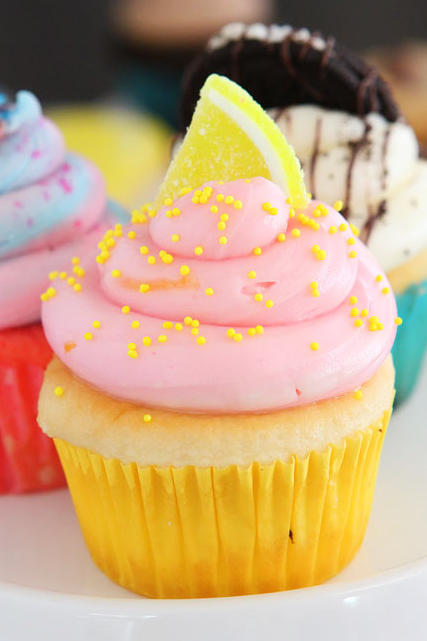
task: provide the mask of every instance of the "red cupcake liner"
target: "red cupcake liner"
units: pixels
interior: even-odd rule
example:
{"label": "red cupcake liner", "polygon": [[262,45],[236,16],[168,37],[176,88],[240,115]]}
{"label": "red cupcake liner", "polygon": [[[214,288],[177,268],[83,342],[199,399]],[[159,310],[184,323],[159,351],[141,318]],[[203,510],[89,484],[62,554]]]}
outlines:
{"label": "red cupcake liner", "polygon": [[37,403],[45,368],[53,354],[45,338],[40,324],[0,331],[0,494],[29,492],[54,489],[65,485],[65,478],[52,440],[43,434],[37,423]]}

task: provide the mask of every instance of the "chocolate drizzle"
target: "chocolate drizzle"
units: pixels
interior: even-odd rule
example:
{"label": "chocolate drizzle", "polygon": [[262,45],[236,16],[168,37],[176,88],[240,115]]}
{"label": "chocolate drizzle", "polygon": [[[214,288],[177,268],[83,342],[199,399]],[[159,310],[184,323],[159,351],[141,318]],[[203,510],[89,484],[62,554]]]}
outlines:
{"label": "chocolate drizzle", "polygon": [[351,150],[346,179],[346,184],[344,200],[344,207],[341,213],[347,219],[351,213],[351,208],[352,178],[353,171],[355,162],[358,155],[369,143],[369,134],[372,128],[370,124],[365,119],[364,124],[364,131],[362,137],[356,142],[348,143]]}
{"label": "chocolate drizzle", "polygon": [[[387,212],[387,201],[384,197],[379,203],[377,208],[373,213],[369,212],[369,217],[362,231],[361,238],[366,244],[369,239],[376,221],[380,220]],[[381,153],[382,170],[381,183],[381,188],[383,192],[386,190],[387,182],[387,153],[389,140],[391,131],[391,127],[389,126],[385,129]]]}
{"label": "chocolate drizzle", "polygon": [[316,188],[315,183],[315,172],[316,164],[319,153],[319,149],[321,137],[322,119],[318,118],[315,125],[315,134],[313,150],[310,161],[310,181],[312,196],[313,199],[315,199]]}

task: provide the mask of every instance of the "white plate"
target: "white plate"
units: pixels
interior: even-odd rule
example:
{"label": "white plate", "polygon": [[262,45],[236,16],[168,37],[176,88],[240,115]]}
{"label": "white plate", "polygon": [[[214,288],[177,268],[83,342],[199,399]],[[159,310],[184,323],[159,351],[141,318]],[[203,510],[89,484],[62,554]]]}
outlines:
{"label": "white plate", "polygon": [[313,637],[318,641],[375,641],[427,640],[427,402],[427,366],[423,378],[412,400],[393,416],[384,447],[372,515],[364,544],[353,563],[337,577],[322,586],[289,592],[246,597],[176,601],[149,600],[138,597],[110,582],[92,563],[83,543],[67,490],[40,495],[0,498],[0,641],[7,641],[117,641],[212,640],[230,641],[242,636],[248,641],[304,641]]}

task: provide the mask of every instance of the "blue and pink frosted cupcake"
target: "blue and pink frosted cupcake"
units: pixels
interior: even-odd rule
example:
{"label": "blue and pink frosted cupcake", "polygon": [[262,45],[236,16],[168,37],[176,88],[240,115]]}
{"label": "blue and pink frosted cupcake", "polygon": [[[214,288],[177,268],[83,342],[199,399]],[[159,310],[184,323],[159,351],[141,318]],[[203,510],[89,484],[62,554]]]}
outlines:
{"label": "blue and pink frosted cupcake", "polygon": [[[40,431],[36,423],[37,400],[44,369],[51,357],[51,351],[44,337],[40,322],[40,297],[46,289],[47,277],[67,280],[74,289],[79,290],[79,274],[84,268],[79,264],[74,264],[74,272],[52,272],[54,268],[68,265],[76,253],[83,259],[95,256],[97,239],[103,227],[122,214],[120,210],[107,204],[104,180],[97,168],[82,157],[66,151],[62,135],[54,124],[43,116],[39,102],[34,95],[26,91],[20,91],[13,97],[0,92],[0,493],[30,491],[58,487],[64,483],[64,478],[53,447]],[[53,282],[46,295],[55,296]]]}

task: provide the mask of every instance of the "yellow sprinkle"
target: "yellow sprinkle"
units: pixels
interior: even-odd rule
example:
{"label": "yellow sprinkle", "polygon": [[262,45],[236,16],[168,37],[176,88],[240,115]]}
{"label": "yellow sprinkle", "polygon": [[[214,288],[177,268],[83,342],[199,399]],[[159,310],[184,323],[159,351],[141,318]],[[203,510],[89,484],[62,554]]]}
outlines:
{"label": "yellow sprinkle", "polygon": [[372,323],[376,323],[375,324],[379,322],[379,320],[378,316],[374,315],[375,316],[370,316],[372,317],[368,320]]}
{"label": "yellow sprinkle", "polygon": [[193,327],[191,330],[192,335],[197,336],[199,333],[199,328],[197,327]]}
{"label": "yellow sprinkle", "polygon": [[357,252],[355,250],[351,250],[353,251],[349,252],[349,257],[352,258],[356,258],[357,256]]}
{"label": "yellow sprinkle", "polygon": [[56,291],[53,287],[49,287],[46,292],[49,297],[50,298],[55,296],[56,295]]}
{"label": "yellow sprinkle", "polygon": [[175,330],[178,331],[182,331],[183,327],[181,323],[176,323],[175,326]]}
{"label": "yellow sprinkle", "polygon": [[165,206],[169,206],[172,205],[173,201],[172,198],[169,197],[164,200],[164,204]]}
{"label": "yellow sprinkle", "polygon": [[234,208],[238,210],[242,209],[243,205],[241,201],[240,200],[236,200],[233,205]]}
{"label": "yellow sprinkle", "polygon": [[82,288],[82,285],[80,283],[76,283],[78,284],[75,284],[73,288],[76,292],[80,292]]}
{"label": "yellow sprinkle", "polygon": [[261,255],[262,253],[262,249],[259,247],[255,247],[253,251],[254,254],[257,255]]}
{"label": "yellow sprinkle", "polygon": [[290,209],[289,214],[289,218],[294,218],[295,216],[295,211],[292,209]]}
{"label": "yellow sprinkle", "polygon": [[222,221],[217,224],[218,231],[219,230],[223,231],[226,227],[226,223],[223,221]]}
{"label": "yellow sprinkle", "polygon": [[227,238],[226,236],[221,236],[219,240],[220,244],[226,244],[228,239]]}
{"label": "yellow sprinkle", "polygon": [[148,264],[153,265],[156,263],[156,260],[155,256],[152,255],[147,258],[147,260]]}
{"label": "yellow sprinkle", "polygon": [[264,330],[263,326],[259,325],[258,324],[255,328],[257,334],[263,334]]}
{"label": "yellow sprinkle", "polygon": [[357,327],[361,327],[363,325],[363,321],[359,318],[355,320],[354,325]]}
{"label": "yellow sprinkle", "polygon": [[277,240],[280,242],[284,242],[286,239],[286,235],[283,233],[279,233],[278,237],[277,235]]}
{"label": "yellow sprinkle", "polygon": [[194,250],[194,253],[199,256],[203,254],[204,248],[201,246],[196,246]]}
{"label": "yellow sprinkle", "polygon": [[119,278],[121,275],[121,271],[119,269],[116,269],[112,270],[112,276],[115,278]]}
{"label": "yellow sprinkle", "polygon": [[128,238],[131,239],[135,239],[136,237],[136,232],[132,230],[128,232]]}
{"label": "yellow sprinkle", "polygon": [[67,282],[70,286],[75,284],[75,282],[76,282],[74,277],[69,277],[67,280]]}
{"label": "yellow sprinkle", "polygon": [[204,345],[206,342],[206,338],[202,336],[201,336],[197,338],[197,344],[200,345]]}
{"label": "yellow sprinkle", "polygon": [[232,338],[235,334],[236,333],[234,329],[233,328],[229,328],[226,333],[227,333],[227,337]]}
{"label": "yellow sprinkle", "polygon": [[158,338],[158,342],[163,343],[167,341],[167,336],[165,335],[159,335]]}
{"label": "yellow sprinkle", "polygon": [[225,204],[232,204],[234,201],[234,197],[230,195],[225,198]]}
{"label": "yellow sprinkle", "polygon": [[389,294],[390,292],[390,288],[386,287],[385,287],[382,289],[382,293],[385,294]]}
{"label": "yellow sprinkle", "polygon": [[255,301],[259,302],[263,300],[263,294],[259,293],[256,293],[254,296]]}
{"label": "yellow sprinkle", "polygon": [[316,252],[316,258],[319,260],[324,260],[326,257],[326,251],[324,250],[320,250]]}
{"label": "yellow sprinkle", "polygon": [[319,297],[320,295],[320,293],[318,289],[312,289],[312,293],[311,291],[313,297]]}
{"label": "yellow sprinkle", "polygon": [[65,280],[67,277],[67,273],[63,271],[59,273],[59,278],[63,280]]}
{"label": "yellow sprinkle", "polygon": [[359,315],[360,312],[358,308],[354,307],[353,309],[352,307],[350,314],[351,312],[351,316],[355,317]]}
{"label": "yellow sprinkle", "polygon": [[347,244],[350,245],[354,245],[356,243],[356,239],[353,237],[351,237],[347,239]]}
{"label": "yellow sprinkle", "polygon": [[56,271],[52,271],[54,272],[50,272],[48,276],[49,280],[55,280],[58,276],[58,272]]}
{"label": "yellow sprinkle", "polygon": [[313,253],[315,253],[319,251],[320,251],[320,246],[316,244],[316,246],[315,244],[312,248]]}
{"label": "yellow sprinkle", "polygon": [[149,423],[147,422],[151,422],[152,418],[153,417],[149,414],[145,414],[143,417],[144,422]]}
{"label": "yellow sprinkle", "polygon": [[151,345],[151,337],[147,336],[144,336],[142,340],[143,345],[147,347]]}
{"label": "yellow sprinkle", "polygon": [[384,326],[382,323],[378,323],[377,325],[377,329],[379,330],[383,330]]}
{"label": "yellow sprinkle", "polygon": [[216,196],[216,200],[219,202],[220,202],[224,201],[225,197],[223,194],[219,194]]}
{"label": "yellow sprinkle", "polygon": [[192,327],[199,327],[200,324],[198,320],[196,319],[192,319],[191,324]]}
{"label": "yellow sprinkle", "polygon": [[337,232],[337,228],[334,226],[329,227],[329,230],[328,230],[330,234],[335,234]]}
{"label": "yellow sprinkle", "polygon": [[173,214],[172,215],[172,210],[167,210],[165,213],[165,215],[166,217],[171,218]]}
{"label": "yellow sprinkle", "polygon": [[122,311],[123,314],[127,314],[130,313],[130,307],[126,305],[124,306],[123,306],[121,311]]}
{"label": "yellow sprinkle", "polygon": [[92,340],[93,336],[92,333],[88,332],[87,331],[84,335],[84,339],[87,340]]}
{"label": "yellow sprinkle", "polygon": [[184,276],[189,274],[190,272],[190,268],[186,265],[182,265],[180,268],[180,274]]}
{"label": "yellow sprinkle", "polygon": [[363,396],[363,392],[361,390],[357,390],[354,394],[354,398],[357,400],[361,400]]}
{"label": "yellow sprinkle", "polygon": [[348,227],[347,224],[343,223],[339,225],[338,229],[341,231],[346,231]]}
{"label": "yellow sprinkle", "polygon": [[80,263],[80,258],[76,256],[74,257],[73,257],[71,261],[73,265],[76,265]]}
{"label": "yellow sprinkle", "polygon": [[213,213],[217,213],[218,211],[218,207],[216,205],[212,205],[210,208],[210,211]]}
{"label": "yellow sprinkle", "polygon": [[184,323],[187,325],[191,325],[193,319],[191,318],[193,317],[188,316],[184,318]]}
{"label": "yellow sprinkle", "polygon": [[248,273],[248,277],[251,279],[255,279],[257,274],[256,273],[254,270],[252,270]]}
{"label": "yellow sprinkle", "polygon": [[163,324],[163,328],[168,329],[174,328],[173,327],[173,323],[170,321],[165,321]]}
{"label": "yellow sprinkle", "polygon": [[136,321],[132,321],[131,326],[134,329],[138,329],[140,326],[140,322],[135,320]]}
{"label": "yellow sprinkle", "polygon": [[241,333],[235,333],[233,336],[233,340],[237,342],[239,342],[241,341],[243,337]]}
{"label": "yellow sprinkle", "polygon": [[357,297],[355,296],[351,296],[349,300],[350,304],[355,305],[358,301]]}
{"label": "yellow sprinkle", "polygon": [[130,342],[129,344],[128,342],[127,348],[131,350],[135,350],[136,348],[136,344],[132,342]]}
{"label": "yellow sprinkle", "polygon": [[268,300],[267,300],[265,304],[267,308],[271,308],[274,304],[274,302],[270,299]]}
{"label": "yellow sprinkle", "polygon": [[290,204],[291,206],[292,202],[292,199],[289,197],[287,197],[285,201],[287,203],[285,204]]}
{"label": "yellow sprinkle", "polygon": [[291,235],[295,238],[299,237],[301,234],[300,230],[295,228],[294,228],[291,233],[293,234]]}
{"label": "yellow sprinkle", "polygon": [[314,351],[317,351],[319,348],[319,343],[315,342],[313,342],[310,344],[310,348]]}
{"label": "yellow sprinkle", "polygon": [[310,287],[313,289],[317,289],[318,287],[318,283],[316,281],[312,281],[310,284]]}
{"label": "yellow sprinkle", "polygon": [[210,296],[214,294],[214,292],[213,288],[208,288],[205,290],[205,294],[209,296]]}
{"label": "yellow sprinkle", "polygon": [[64,390],[63,387],[59,386],[56,386],[54,390],[54,394],[59,397],[63,395],[64,394]]}
{"label": "yellow sprinkle", "polygon": [[278,213],[278,209],[276,207],[272,207],[269,211],[270,214],[273,215],[277,215]]}
{"label": "yellow sprinkle", "polygon": [[256,334],[256,329],[254,328],[249,328],[247,332],[249,336],[255,336]]}
{"label": "yellow sprinkle", "polygon": [[139,252],[140,250],[140,253],[144,255],[148,253],[149,252],[149,248],[146,246],[141,246]]}
{"label": "yellow sprinkle", "polygon": [[206,204],[208,201],[208,199],[206,195],[201,195],[203,196],[200,196],[199,200],[200,204]]}
{"label": "yellow sprinkle", "polygon": [[97,329],[101,327],[101,322],[96,320],[92,323],[93,328]]}
{"label": "yellow sprinkle", "polygon": [[221,221],[225,222],[228,221],[229,217],[228,215],[224,213],[220,217]]}
{"label": "yellow sprinkle", "polygon": [[357,238],[360,235],[360,231],[358,227],[353,224],[350,224],[350,228],[351,230]]}
{"label": "yellow sprinkle", "polygon": [[396,325],[400,326],[401,325],[403,321],[402,322],[402,318],[398,317],[394,319],[396,320],[394,321]]}
{"label": "yellow sprinkle", "polygon": [[42,293],[40,297],[41,301],[45,302],[46,301],[50,298],[49,297],[46,293],[45,291],[44,293]]}
{"label": "yellow sprinkle", "polygon": [[200,189],[196,189],[194,192],[195,197],[196,196],[200,196],[202,195],[202,191]]}
{"label": "yellow sprinkle", "polygon": [[106,241],[106,246],[110,248],[115,246],[115,239],[113,238],[108,238]]}
{"label": "yellow sprinkle", "polygon": [[336,211],[340,212],[341,211],[343,206],[343,202],[341,200],[337,200],[334,204],[333,207]]}
{"label": "yellow sprinkle", "polygon": [[173,234],[171,238],[173,242],[178,242],[180,240],[180,236],[177,234]]}
{"label": "yellow sprinkle", "polygon": [[97,255],[95,260],[96,260],[97,263],[102,264],[106,261],[105,260],[101,255]]}
{"label": "yellow sprinkle", "polygon": [[362,317],[366,317],[367,316],[369,312],[368,313],[368,309],[365,308],[361,310],[361,315]]}
{"label": "yellow sprinkle", "polygon": [[172,213],[173,216],[179,216],[181,214],[181,210],[178,208],[173,208]]}
{"label": "yellow sprinkle", "polygon": [[150,285],[148,284],[140,284],[140,285],[139,289],[140,293],[145,293],[150,290]]}
{"label": "yellow sprinkle", "polygon": [[383,276],[380,274],[378,274],[375,279],[377,283],[378,282],[381,282],[383,280]]}
{"label": "yellow sprinkle", "polygon": [[264,202],[262,206],[262,209],[265,211],[269,211],[271,209],[272,205],[268,202]]}
{"label": "yellow sprinkle", "polygon": [[375,323],[370,323],[369,327],[370,331],[374,332],[377,331],[377,324]]}

